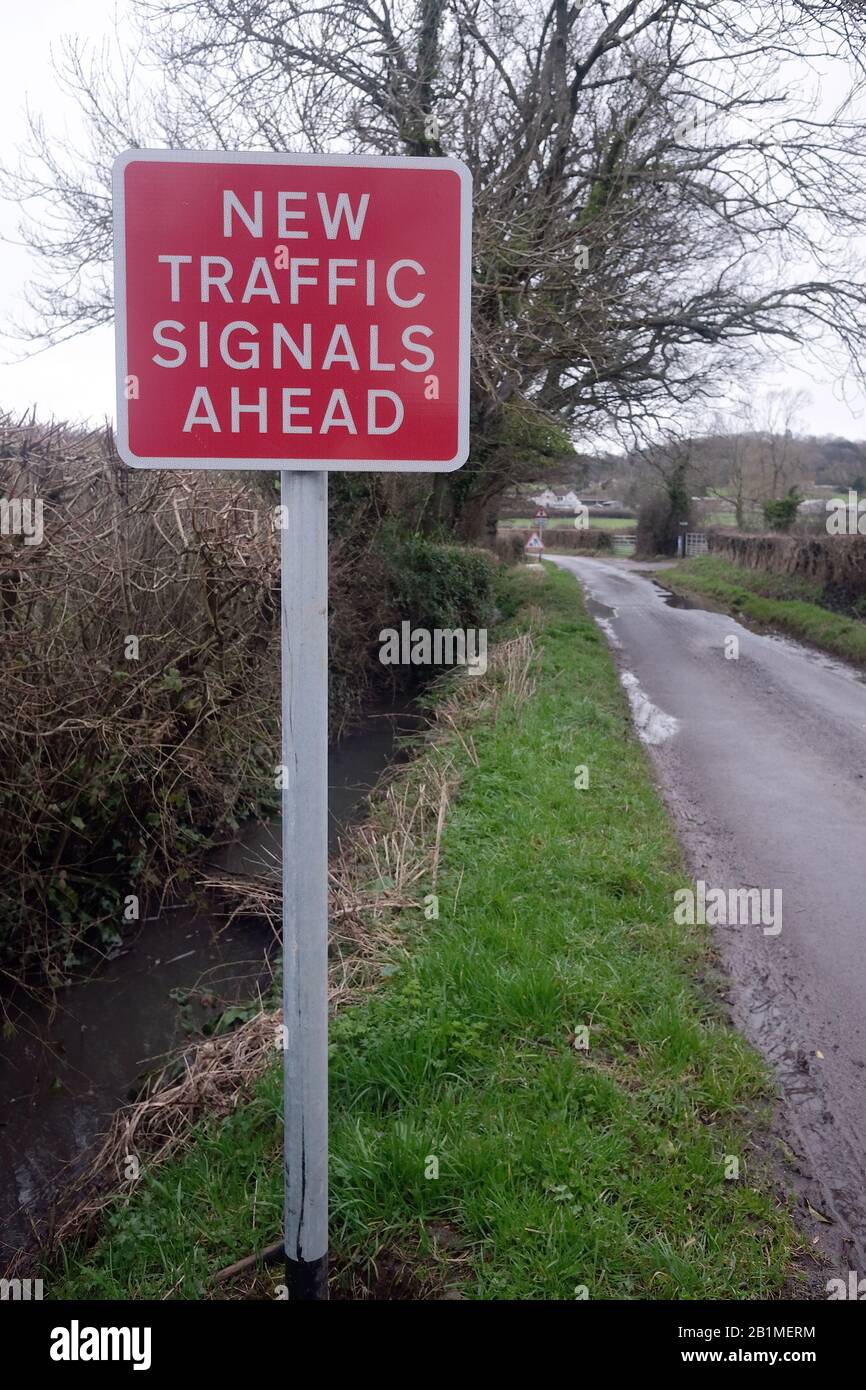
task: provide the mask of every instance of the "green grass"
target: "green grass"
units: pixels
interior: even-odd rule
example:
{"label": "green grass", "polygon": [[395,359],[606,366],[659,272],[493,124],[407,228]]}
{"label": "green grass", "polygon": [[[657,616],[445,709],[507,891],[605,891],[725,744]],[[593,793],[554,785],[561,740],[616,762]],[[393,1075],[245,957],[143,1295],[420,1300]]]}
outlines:
{"label": "green grass", "polygon": [[[437,922],[407,912],[402,923],[409,948],[376,994],[338,1015],[331,1033],[331,1215],[334,1262],[339,1271],[400,1265],[403,1290],[456,1287],[469,1298],[571,1299],[580,1285],[595,1299],[763,1298],[781,1289],[795,1236],[755,1153],[755,1108],[767,1096],[765,1072],[754,1053],[723,1021],[708,982],[714,969],[702,931],[672,923],[673,892],[683,881],[678,852],[642,750],[630,732],[626,702],[603,638],[586,613],[573,577],[549,569],[515,576],[515,603],[531,602],[545,610],[532,699],[472,728],[477,767],[456,739],[449,750],[464,775],[443,836]],[[208,1273],[277,1238],[280,1227],[280,1084],[276,1068],[263,1079],[252,1101],[227,1118],[205,1122],[182,1157],[143,1177],[132,1201],[112,1212],[100,1243],[88,1254],[69,1250],[65,1278],[48,1281],[49,1296],[93,1298],[200,1297]],[[739,1156],[740,1180],[725,1180],[725,1155]],[[575,790],[575,767],[588,765],[590,788]],[[589,1027],[589,1051],[574,1049],[575,1029]]]}
{"label": "green grass", "polygon": [[823,590],[819,582],[797,577],[752,570],[714,556],[702,556],[679,563],[674,569],[661,572],[658,578],[663,585],[681,592],[706,596],[732,612],[765,627],[777,628],[835,654],[856,662],[866,662],[866,622],[840,614],[821,604]]}
{"label": "green grass", "polygon": [[[637,525],[636,517],[627,517],[590,516],[588,520],[590,529],[634,531]],[[539,524],[535,518],[519,519],[501,519],[498,524],[499,529],[535,529]],[[574,524],[574,517],[564,515],[559,517],[553,512],[545,522],[545,530],[552,529],[571,528]]]}

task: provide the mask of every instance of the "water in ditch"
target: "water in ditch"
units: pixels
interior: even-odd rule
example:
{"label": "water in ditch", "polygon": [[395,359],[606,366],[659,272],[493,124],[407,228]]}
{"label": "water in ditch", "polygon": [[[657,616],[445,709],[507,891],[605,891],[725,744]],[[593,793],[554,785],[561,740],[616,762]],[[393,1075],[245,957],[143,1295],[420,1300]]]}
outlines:
{"label": "water in ditch", "polygon": [[[59,990],[51,1006],[27,1003],[16,1016],[16,1034],[0,1041],[0,1269],[15,1250],[28,1243],[32,1220],[46,1217],[55,1194],[74,1173],[116,1109],[130,1099],[138,1079],[227,1008],[249,1001],[268,986],[275,937],[265,922],[227,924],[207,911],[172,906],[141,922],[136,935],[92,977]],[[417,728],[418,718],[404,708],[371,715],[364,728],[332,747],[329,757],[329,805],[331,850],[340,830],[361,816],[368,792],[394,756],[397,736]],[[219,872],[259,872],[279,865],[279,824],[250,823],[234,842],[210,856],[208,867]]]}

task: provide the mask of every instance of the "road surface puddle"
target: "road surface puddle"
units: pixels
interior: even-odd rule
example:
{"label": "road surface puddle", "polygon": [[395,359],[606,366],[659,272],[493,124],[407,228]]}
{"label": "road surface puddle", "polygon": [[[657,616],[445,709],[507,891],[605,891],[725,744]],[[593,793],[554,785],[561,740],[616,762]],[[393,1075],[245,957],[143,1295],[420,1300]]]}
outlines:
{"label": "road surface puddle", "polygon": [[618,610],[605,604],[585,593],[585,600],[587,608],[593,617],[596,623],[603,631],[610,645],[621,650],[622,644],[613,627],[611,620],[618,615]]}
{"label": "road surface puddle", "polygon": [[[680,609],[696,609],[701,608],[699,604],[681,594],[666,589],[655,580],[655,586],[662,597],[665,604],[670,607]],[[705,609],[701,611],[711,611]]]}
{"label": "road surface puddle", "polygon": [[619,676],[628,696],[635,728],[639,738],[646,744],[656,746],[666,741],[675,735],[679,728],[679,721],[673,716],[664,712],[651,702],[632,672],[624,671]]}

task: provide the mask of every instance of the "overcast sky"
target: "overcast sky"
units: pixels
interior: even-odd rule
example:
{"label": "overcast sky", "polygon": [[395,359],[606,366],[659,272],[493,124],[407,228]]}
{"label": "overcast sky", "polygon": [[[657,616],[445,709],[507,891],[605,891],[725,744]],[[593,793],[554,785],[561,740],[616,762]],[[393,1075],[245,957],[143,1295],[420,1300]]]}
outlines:
{"label": "overcast sky", "polygon": [[[0,90],[0,159],[8,164],[25,137],[24,103],[43,114],[47,129],[61,132],[75,121],[66,97],[58,88],[50,63],[50,49],[64,33],[73,32],[98,40],[111,34],[115,5],[97,0],[26,0],[8,8],[3,23],[3,80]],[[0,408],[24,411],[35,404],[40,416],[97,422],[114,418],[113,332],[109,326],[20,361],[14,361],[26,348],[0,336]],[[799,424],[803,432],[866,438],[866,402],[852,380],[832,380],[803,359],[781,374],[768,372],[765,380],[754,385],[754,398],[761,390],[789,386],[808,391],[811,398]],[[13,321],[33,321],[25,300],[25,286],[33,271],[33,260],[25,248],[7,242],[2,249],[3,274],[0,278],[0,327]],[[16,207],[0,202],[0,236],[15,242],[20,214]],[[126,9],[125,0],[118,0],[117,12],[122,17]]]}

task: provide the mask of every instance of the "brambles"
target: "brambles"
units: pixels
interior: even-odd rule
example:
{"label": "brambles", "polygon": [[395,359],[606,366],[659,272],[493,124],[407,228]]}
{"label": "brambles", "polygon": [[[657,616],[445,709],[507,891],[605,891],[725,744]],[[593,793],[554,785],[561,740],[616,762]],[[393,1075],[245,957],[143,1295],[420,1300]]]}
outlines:
{"label": "brambles", "polygon": [[44,502],[43,543],[29,548],[15,535],[0,541],[0,632],[4,657],[0,671],[0,854],[6,870],[0,903],[0,952],[30,975],[36,967],[53,982],[69,970],[95,963],[123,926],[123,897],[131,891],[165,895],[185,882],[188,861],[219,829],[230,829],[262,804],[276,731],[278,552],[261,496],[232,475],[133,473],[118,464],[110,435],[17,423],[0,420],[0,489],[9,495],[35,494]]}
{"label": "brambles", "polygon": [[[120,940],[129,895],[163,899],[188,885],[195,859],[215,836],[230,834],[246,816],[276,807],[273,776],[279,730],[279,545],[274,528],[278,498],[271,475],[129,470],[115,456],[111,435],[0,417],[0,496],[39,501],[39,542],[34,527],[8,527],[0,537],[0,855],[6,872],[0,895],[0,957],[13,971],[58,982],[70,972],[94,964]],[[333,739],[356,718],[366,698],[402,691],[419,673],[383,667],[377,658],[382,622],[477,626],[492,610],[495,562],[488,553],[407,537],[413,491],[394,492],[391,478],[375,493],[342,478],[332,486],[330,566],[330,731]]]}

